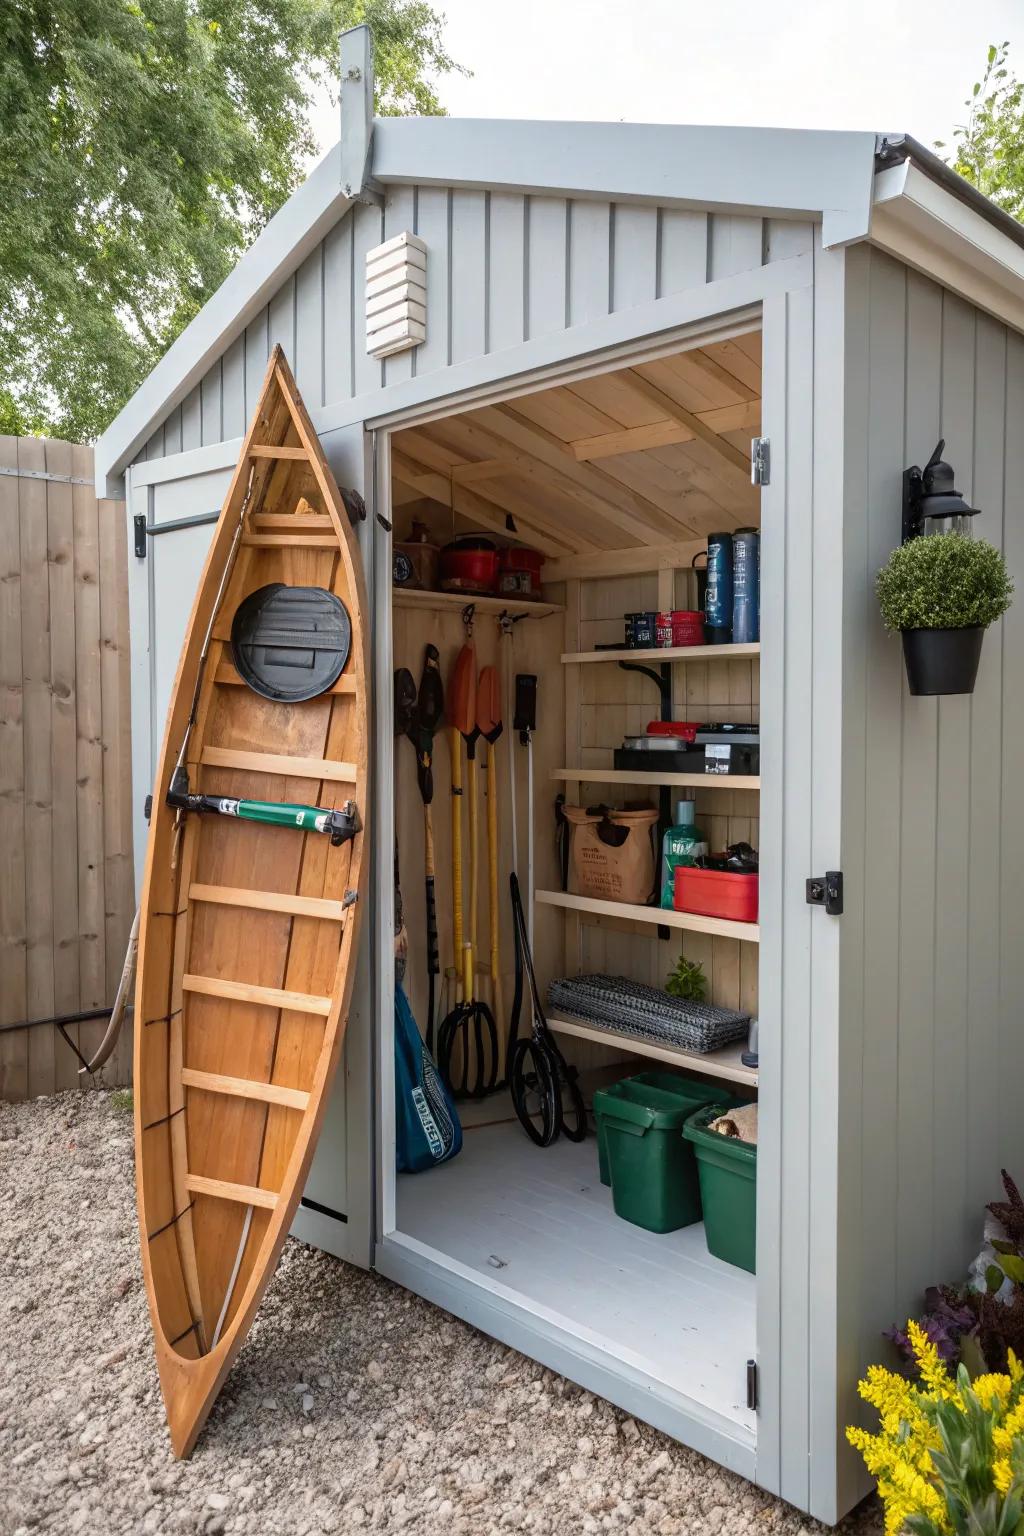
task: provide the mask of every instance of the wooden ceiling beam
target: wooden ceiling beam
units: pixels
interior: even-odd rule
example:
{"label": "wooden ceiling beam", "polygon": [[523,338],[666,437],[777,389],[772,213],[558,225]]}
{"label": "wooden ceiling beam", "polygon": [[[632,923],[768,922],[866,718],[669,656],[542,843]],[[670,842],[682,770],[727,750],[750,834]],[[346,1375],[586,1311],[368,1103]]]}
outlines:
{"label": "wooden ceiling beam", "polygon": [[[589,515],[581,517],[578,508],[572,502],[566,508],[552,498],[550,483],[540,480],[539,491],[533,487],[526,489],[507,478],[487,483],[478,493],[513,517],[541,529],[569,548],[591,548],[614,547],[618,532],[597,521],[588,508]],[[444,477],[447,488],[445,501],[450,503],[452,487],[457,484],[452,473],[463,460],[467,449],[457,442],[438,440],[429,429],[407,429],[398,442],[407,456]],[[492,451],[494,441],[482,433],[473,433],[465,419],[459,419],[460,434],[484,439],[483,452]],[[517,472],[524,474],[538,467],[530,461],[524,461],[526,468],[516,465]],[[454,427],[456,418],[436,425]],[[473,440],[470,450],[481,447],[479,441]]]}
{"label": "wooden ceiling beam", "polygon": [[[623,429],[573,441],[569,446],[578,461],[587,461],[695,441],[696,433],[678,420],[665,419],[645,426]],[[694,413],[717,434],[757,427],[760,421],[761,403],[759,398]]]}
{"label": "wooden ceiling beam", "polygon": [[[392,474],[395,479],[416,490],[419,496],[425,496],[446,506],[451,505],[452,486],[447,476],[409,458],[396,447],[392,448]],[[454,491],[454,511],[479,526],[504,537],[510,535],[506,526],[507,510],[467,488],[455,486]],[[556,558],[566,557],[576,552],[568,537],[555,538],[535,525],[524,528],[524,537],[544,554]],[[582,547],[592,550],[598,547],[588,541]]]}
{"label": "wooden ceiling beam", "polygon": [[668,417],[687,427],[695,437],[705,442],[749,481],[750,461],[742,452],[724,439],[697,415],[678,403],[635,369],[626,369],[622,376],[631,386],[658,407]]}
{"label": "wooden ceiling beam", "polygon": [[584,505],[589,511],[610,521],[644,544],[658,544],[679,531],[680,521],[650,500],[594,466],[576,461],[570,445],[540,425],[522,416],[509,405],[482,407],[472,413],[472,419],[523,452],[529,459],[538,461],[555,474],[560,484],[578,500],[583,497]]}

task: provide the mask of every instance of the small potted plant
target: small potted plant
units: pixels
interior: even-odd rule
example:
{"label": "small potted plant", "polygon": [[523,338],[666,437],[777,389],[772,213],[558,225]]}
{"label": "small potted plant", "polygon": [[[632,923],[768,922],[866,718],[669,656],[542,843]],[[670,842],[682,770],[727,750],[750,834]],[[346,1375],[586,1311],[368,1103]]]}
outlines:
{"label": "small potted plant", "polygon": [[953,532],[916,536],[893,551],[876,579],[876,590],[885,627],[901,633],[911,695],[971,694],[975,684],[984,630],[1003,615],[1010,605],[1013,588],[1002,553],[988,542]]}

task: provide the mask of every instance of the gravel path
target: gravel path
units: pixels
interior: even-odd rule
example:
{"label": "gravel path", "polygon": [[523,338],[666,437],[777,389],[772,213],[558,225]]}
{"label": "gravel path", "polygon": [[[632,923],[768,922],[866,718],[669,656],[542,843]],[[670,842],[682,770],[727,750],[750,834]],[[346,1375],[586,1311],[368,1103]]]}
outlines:
{"label": "gravel path", "polygon": [[[521,1530],[540,1536],[612,1531],[663,1536],[818,1533],[826,1529],[559,1377],[392,1285],[290,1241],[250,1337],[190,1462],[175,1463],[169,1454],[136,1246],[130,1113],[116,1094],[95,1091],[0,1108],[0,1536],[28,1536],[37,1531],[106,1536],[155,1532],[244,1532],[259,1536],[367,1530],[482,1535]],[[841,1526],[844,1536],[877,1536],[882,1526],[870,1503]]]}

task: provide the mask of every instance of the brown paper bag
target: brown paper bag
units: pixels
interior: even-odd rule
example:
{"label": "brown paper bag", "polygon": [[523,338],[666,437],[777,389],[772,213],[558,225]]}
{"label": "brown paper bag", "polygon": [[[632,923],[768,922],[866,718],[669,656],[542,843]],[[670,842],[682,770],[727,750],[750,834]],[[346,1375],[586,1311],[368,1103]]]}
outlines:
{"label": "brown paper bag", "polygon": [[634,904],[647,904],[651,900],[655,882],[655,855],[651,831],[659,816],[653,808],[623,811],[602,807],[586,809],[566,804],[563,809],[570,826],[570,891],[575,894],[606,900]]}

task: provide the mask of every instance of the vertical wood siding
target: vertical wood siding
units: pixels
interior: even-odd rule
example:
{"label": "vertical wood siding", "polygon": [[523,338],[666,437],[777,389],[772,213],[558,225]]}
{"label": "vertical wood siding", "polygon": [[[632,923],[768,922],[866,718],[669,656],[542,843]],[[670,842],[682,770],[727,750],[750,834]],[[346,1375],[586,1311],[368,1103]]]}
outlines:
{"label": "vertical wood siding", "polygon": [[[253,408],[271,344],[283,343],[307,404],[314,409],[589,321],[812,249],[810,223],[676,211],[643,204],[622,204],[440,187],[389,187],[384,208],[358,205],[329,234],[184,401],[153,434],[140,457],[150,459],[238,437]],[[366,354],[362,273],[367,250],[407,228],[428,244],[427,340],[419,347],[380,362]]]}
{"label": "vertical wood siding", "polygon": [[[840,1260],[856,1293],[857,1334],[840,1340],[847,1423],[857,1416],[854,1369],[882,1355],[881,1329],[918,1311],[926,1285],[960,1281],[981,1243],[984,1204],[1000,1195],[999,1167],[1024,1176],[1024,946],[1020,941],[1024,872],[1024,831],[1016,790],[1024,770],[1021,689],[1024,643],[1024,339],[883,254],[861,247],[847,253],[843,843],[848,911],[842,920],[841,1127],[847,1174]],[[907,691],[900,642],[883,631],[873,590],[875,574],[899,539],[902,470],[926,460],[941,435],[960,490],[982,510],[975,533],[1003,548],[1018,585],[1017,605],[986,636],[974,696],[915,700]]]}
{"label": "vertical wood siding", "polygon": [[[134,907],[131,862],[128,620],[125,584],[126,530],[123,504],[95,499],[92,480],[92,449],[41,439],[0,437],[0,543],[0,1100],[14,1100],[78,1086],[78,1063],[52,1026],[7,1030],[1,1026],[108,1005],[115,993]],[[97,1045],[105,1026],[102,1020],[68,1028],[85,1054]],[[109,1081],[126,1081],[131,1072],[129,1032],[106,1072]]]}

